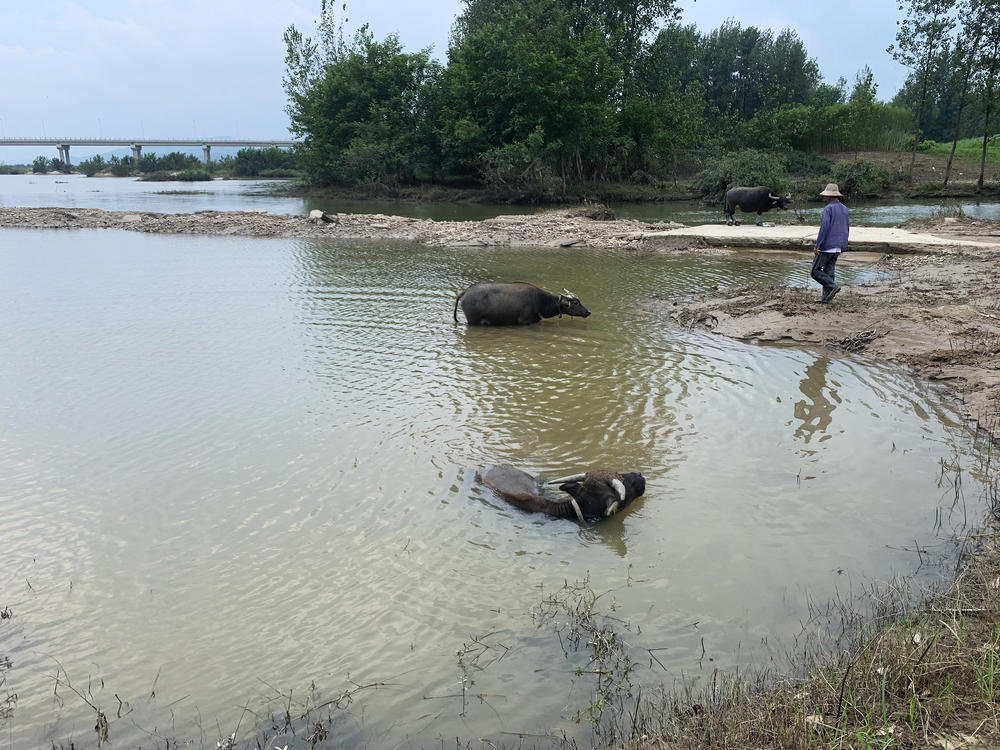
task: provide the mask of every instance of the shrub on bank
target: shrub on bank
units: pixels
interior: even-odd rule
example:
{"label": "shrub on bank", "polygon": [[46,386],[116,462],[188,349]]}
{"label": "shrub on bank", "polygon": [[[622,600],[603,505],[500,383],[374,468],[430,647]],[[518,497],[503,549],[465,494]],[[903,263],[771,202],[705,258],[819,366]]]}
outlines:
{"label": "shrub on bank", "polygon": [[512,195],[518,202],[548,202],[562,194],[562,182],[549,165],[546,158],[551,150],[544,142],[540,129],[536,129],[527,139],[489,150],[480,156],[481,181],[490,189],[498,193]]}
{"label": "shrub on bank", "polygon": [[725,154],[696,177],[695,183],[700,194],[709,200],[720,201],[729,188],[735,186],[750,186],[765,185],[779,192],[785,191],[788,187],[785,175],[785,160],[782,155],[751,149]]}
{"label": "shrub on bank", "polygon": [[837,183],[841,192],[848,198],[860,198],[876,196],[888,189],[892,181],[891,177],[887,170],[875,163],[860,159],[836,162],[831,171],[833,181]]}
{"label": "shrub on bank", "polygon": [[107,168],[107,164],[101,155],[98,154],[91,158],[80,162],[77,166],[78,170],[88,177],[92,177],[99,172]]}
{"label": "shrub on bank", "polygon": [[146,174],[141,177],[141,181],[210,181],[214,178],[207,170],[203,169],[196,170],[192,169],[178,172],[157,172]]}

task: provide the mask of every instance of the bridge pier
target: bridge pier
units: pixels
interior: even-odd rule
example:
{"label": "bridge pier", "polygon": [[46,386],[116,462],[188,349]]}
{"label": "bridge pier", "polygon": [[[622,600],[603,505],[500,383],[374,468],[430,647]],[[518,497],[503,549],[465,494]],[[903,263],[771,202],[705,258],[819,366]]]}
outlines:
{"label": "bridge pier", "polygon": [[71,167],[70,154],[70,148],[69,144],[62,144],[57,147],[59,153],[60,159],[67,167]]}
{"label": "bridge pier", "polygon": [[204,163],[207,165],[211,159],[210,151],[211,153],[211,146],[207,144],[203,144]]}
{"label": "bridge pier", "polygon": [[142,151],[142,144],[132,144],[131,147],[133,157],[137,166],[141,157]]}

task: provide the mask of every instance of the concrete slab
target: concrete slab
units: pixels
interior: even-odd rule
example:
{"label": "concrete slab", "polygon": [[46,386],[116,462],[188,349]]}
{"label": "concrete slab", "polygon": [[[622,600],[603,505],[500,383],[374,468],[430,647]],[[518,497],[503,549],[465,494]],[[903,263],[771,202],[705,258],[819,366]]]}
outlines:
{"label": "concrete slab", "polygon": [[[644,234],[643,239],[652,245],[660,244],[664,247],[708,246],[805,250],[811,251],[818,231],[818,226],[800,225],[784,225],[770,226],[713,224],[686,227]],[[897,228],[855,226],[850,229],[850,250],[889,253],[955,252],[965,248],[1000,250],[1000,242],[959,238],[912,232]]]}

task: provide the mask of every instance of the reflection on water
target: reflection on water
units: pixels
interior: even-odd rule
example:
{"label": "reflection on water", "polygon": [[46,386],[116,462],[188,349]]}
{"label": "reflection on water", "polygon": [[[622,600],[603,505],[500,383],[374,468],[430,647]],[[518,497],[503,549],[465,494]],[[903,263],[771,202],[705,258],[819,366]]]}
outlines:
{"label": "reflection on water", "polygon": [[[739,278],[758,283],[809,285],[809,258],[752,254],[697,256],[578,249],[430,249],[415,244],[157,236],[124,232],[0,232],[0,486],[0,604],[13,610],[0,649],[14,661],[7,681],[20,697],[9,733],[13,747],[33,747],[91,735],[93,711],[61,689],[64,705],[52,704],[55,679],[89,685],[94,703],[115,711],[118,695],[134,712],[111,727],[117,746],[151,744],[143,728],[171,726],[176,737],[194,737],[201,726],[236,728],[240,709],[314,684],[326,696],[371,683],[340,716],[343,746],[431,745],[443,738],[499,737],[508,732],[588,738],[575,714],[590,703],[590,689],[553,630],[538,621],[539,603],[567,583],[586,580],[629,631],[638,663],[633,679],[652,685],[777,658],[799,631],[808,598],[823,601],[847,586],[899,573],[933,576],[903,544],[948,550],[953,528],[934,527],[940,507],[951,505],[938,486],[942,456],[972,467],[978,456],[953,404],[895,367],[791,349],[761,348],[675,327],[667,314],[672,299]],[[474,472],[496,463],[511,463],[545,479],[598,467],[643,471],[647,495],[599,527],[526,514],[483,493]],[[472,328],[452,322],[455,295],[474,280],[527,279],[550,289],[572,288],[594,314],[521,328]],[[476,642],[506,655],[500,661],[456,659]],[[980,488],[968,473],[962,487],[969,509],[978,508]],[[847,284],[867,272],[848,265]]]}
{"label": "reflection on water", "polygon": [[827,431],[832,421],[832,414],[840,400],[836,388],[836,382],[827,384],[827,371],[831,361],[827,357],[817,356],[813,363],[807,367],[804,379],[799,383],[799,388],[804,398],[797,401],[794,406],[794,417],[801,421],[801,425],[795,430],[794,437],[801,439],[807,445],[816,433],[820,442],[829,438]]}

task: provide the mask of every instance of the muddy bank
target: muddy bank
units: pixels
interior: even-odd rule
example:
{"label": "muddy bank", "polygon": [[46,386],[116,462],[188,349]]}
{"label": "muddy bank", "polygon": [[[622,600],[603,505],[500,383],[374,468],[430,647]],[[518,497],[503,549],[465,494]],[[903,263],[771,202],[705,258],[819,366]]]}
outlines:
{"label": "muddy bank", "polygon": [[264,237],[366,239],[396,239],[417,241],[430,246],[450,247],[503,246],[575,246],[626,249],[639,247],[648,233],[682,227],[677,223],[605,219],[601,209],[574,209],[524,216],[501,216],[483,221],[440,221],[376,214],[324,214],[319,219],[304,215],[235,211],[206,211],[178,214],[90,209],[0,207],[0,228],[34,228],[117,229],[141,232]]}

